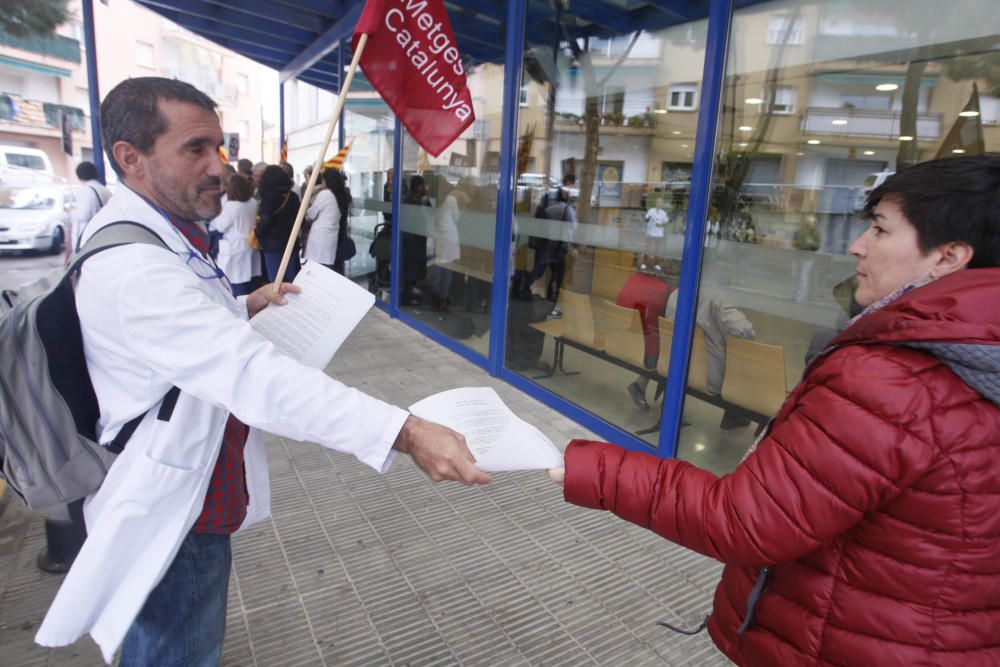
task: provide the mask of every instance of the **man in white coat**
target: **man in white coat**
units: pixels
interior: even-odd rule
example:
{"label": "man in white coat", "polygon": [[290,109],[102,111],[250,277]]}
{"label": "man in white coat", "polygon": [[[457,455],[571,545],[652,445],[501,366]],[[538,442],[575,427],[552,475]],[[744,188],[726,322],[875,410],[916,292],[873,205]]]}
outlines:
{"label": "man in white coat", "polygon": [[75,173],[82,185],[75,189],[74,196],[75,200],[74,207],[71,213],[72,231],[70,235],[71,242],[67,242],[67,257],[70,250],[75,250],[87,224],[111,198],[111,193],[98,179],[98,172],[95,164],[88,161],[83,161],[76,168]]}
{"label": "man in white coat", "polygon": [[[109,663],[121,644],[120,666],[217,665],[221,654],[231,562],[230,534],[268,517],[269,493],[263,446],[256,428],[350,453],[379,472],[386,472],[396,452],[405,452],[431,479],[475,484],[491,481],[477,469],[462,436],[443,426],[422,420],[283,356],[247,322],[270,302],[286,302],[266,287],[237,300],[232,297],[224,275],[206,258],[207,238],[198,221],[214,218],[220,211],[222,165],[216,152],[223,139],[214,101],[184,82],[159,78],[133,78],[109,92],[101,107],[102,134],[110,162],[122,181],[117,193],[90,223],[83,240],[110,223],[127,219],[150,227],[171,249],[132,243],[89,258],[80,275],[76,296],[88,368],[102,410],[97,429],[101,442],[108,443],[128,420],[146,414],[99,490],[85,505],[88,538],[35,637],[45,646],[67,645],[89,631]],[[283,294],[298,289],[285,284]]]}

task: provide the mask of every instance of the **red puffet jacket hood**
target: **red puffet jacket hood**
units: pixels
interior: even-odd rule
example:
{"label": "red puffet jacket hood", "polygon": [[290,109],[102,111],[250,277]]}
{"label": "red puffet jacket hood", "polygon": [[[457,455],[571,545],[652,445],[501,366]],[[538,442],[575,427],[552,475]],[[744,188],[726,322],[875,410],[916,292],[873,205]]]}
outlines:
{"label": "red puffet jacket hood", "polygon": [[[953,274],[909,293],[878,311],[865,315],[834,340],[810,366],[772,422],[764,439],[731,474],[719,477],[682,461],[661,459],[601,443],[574,441],[566,451],[565,499],[584,506],[607,510],[727,564],[716,592],[709,630],[718,647],[738,665],[798,665],[961,666],[1000,665],[1000,407],[1000,269],[972,269]],[[752,624],[741,633],[751,592],[764,568],[769,570],[767,586],[753,610]]]}

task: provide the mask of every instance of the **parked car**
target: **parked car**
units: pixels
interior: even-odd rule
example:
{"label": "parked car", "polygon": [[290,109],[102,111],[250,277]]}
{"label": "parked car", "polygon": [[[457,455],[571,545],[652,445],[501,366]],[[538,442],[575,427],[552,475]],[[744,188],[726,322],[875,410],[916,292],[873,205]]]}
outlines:
{"label": "parked car", "polygon": [[72,189],[61,185],[48,185],[17,188],[0,188],[0,253],[37,250],[57,254],[63,250],[69,226],[69,211],[74,201]]}
{"label": "parked car", "polygon": [[51,162],[47,154],[42,150],[21,146],[0,144],[0,187],[18,187],[47,184],[56,182]]}
{"label": "parked car", "polygon": [[855,212],[859,212],[863,210],[867,201],[868,197],[872,191],[883,183],[887,178],[895,173],[894,171],[882,171],[869,174],[864,180],[862,186],[855,192],[853,208]]}

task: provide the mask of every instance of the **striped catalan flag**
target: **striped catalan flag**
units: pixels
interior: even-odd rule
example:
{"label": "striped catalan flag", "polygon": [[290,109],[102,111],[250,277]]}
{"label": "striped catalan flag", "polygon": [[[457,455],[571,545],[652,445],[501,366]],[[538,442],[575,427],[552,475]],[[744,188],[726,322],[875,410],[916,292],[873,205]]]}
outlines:
{"label": "striped catalan flag", "polygon": [[220,161],[225,165],[229,163],[229,158],[228,153],[225,147],[221,145],[218,148],[218,153]]}
{"label": "striped catalan flag", "polygon": [[345,145],[336,155],[323,163],[323,169],[330,168],[342,169],[344,163],[351,147],[353,142],[353,139]]}
{"label": "striped catalan flag", "polygon": [[280,151],[280,160],[283,162],[287,162],[288,156],[288,145],[287,140],[282,143]]}

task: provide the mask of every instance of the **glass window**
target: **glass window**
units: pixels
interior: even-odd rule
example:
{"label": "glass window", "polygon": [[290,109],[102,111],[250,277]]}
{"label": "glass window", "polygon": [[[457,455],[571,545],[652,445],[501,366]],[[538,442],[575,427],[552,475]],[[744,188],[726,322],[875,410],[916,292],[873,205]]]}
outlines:
{"label": "glass window", "polygon": [[521,87],[519,97],[519,106],[524,107],[528,106],[529,94],[530,88],[529,84]]}
{"label": "glass window", "polygon": [[[704,56],[706,22],[588,39],[593,26],[574,14],[572,3],[568,12],[529,28],[521,80],[537,91],[537,104],[519,110],[517,172],[505,366],[578,406],[656,446],[658,438],[658,390],[665,375],[670,335],[659,323],[679,273],[696,125],[698,96]],[[527,12],[543,15],[550,4],[531,0]]]}
{"label": "glass window", "polygon": [[[734,13],[724,82],[723,111],[716,140],[716,169],[700,280],[696,335],[692,350],[678,455],[719,472],[731,471],[752,444],[759,425],[772,415],[801,376],[809,358],[858,312],[851,281],[856,264],[847,247],[869,224],[860,214],[868,193],[896,171],[928,159],[1000,149],[1000,126],[996,125],[997,62],[994,52],[1000,20],[987,0],[959,0],[949,5],[947,21],[937,12],[915,10],[906,2],[861,3],[806,0],[759,3]],[[762,49],[759,36],[766,30],[768,47]]]}
{"label": "glass window", "polygon": [[[391,173],[392,169],[395,117],[386,104],[375,95],[355,98],[351,110],[344,112],[345,135],[350,147],[343,167],[352,201],[349,225],[357,252],[345,265],[345,274],[377,295],[379,299],[388,300],[390,293],[390,267],[388,261],[381,261],[368,252],[379,233],[384,240],[391,233],[392,213]],[[329,157],[338,152],[335,145],[328,150]],[[329,94],[320,90],[321,95]]]}
{"label": "glass window", "polygon": [[[469,53],[463,53],[463,62],[475,114],[475,122],[437,157],[429,155],[404,130],[403,143],[403,188],[400,214],[402,253],[400,260],[401,310],[485,356],[489,353],[491,298],[500,153],[500,135],[505,74],[502,61],[479,62]],[[504,29],[500,22],[481,15],[480,20],[494,22],[497,43],[503,45]],[[517,103],[526,102],[531,85],[526,78]]]}
{"label": "glass window", "polygon": [[135,41],[135,59],[138,66],[150,69],[156,69],[155,56],[155,50],[153,44],[138,40]]}
{"label": "glass window", "polygon": [[692,84],[671,86],[668,91],[668,109],[673,110],[694,110],[696,107],[696,102],[697,87]]}

